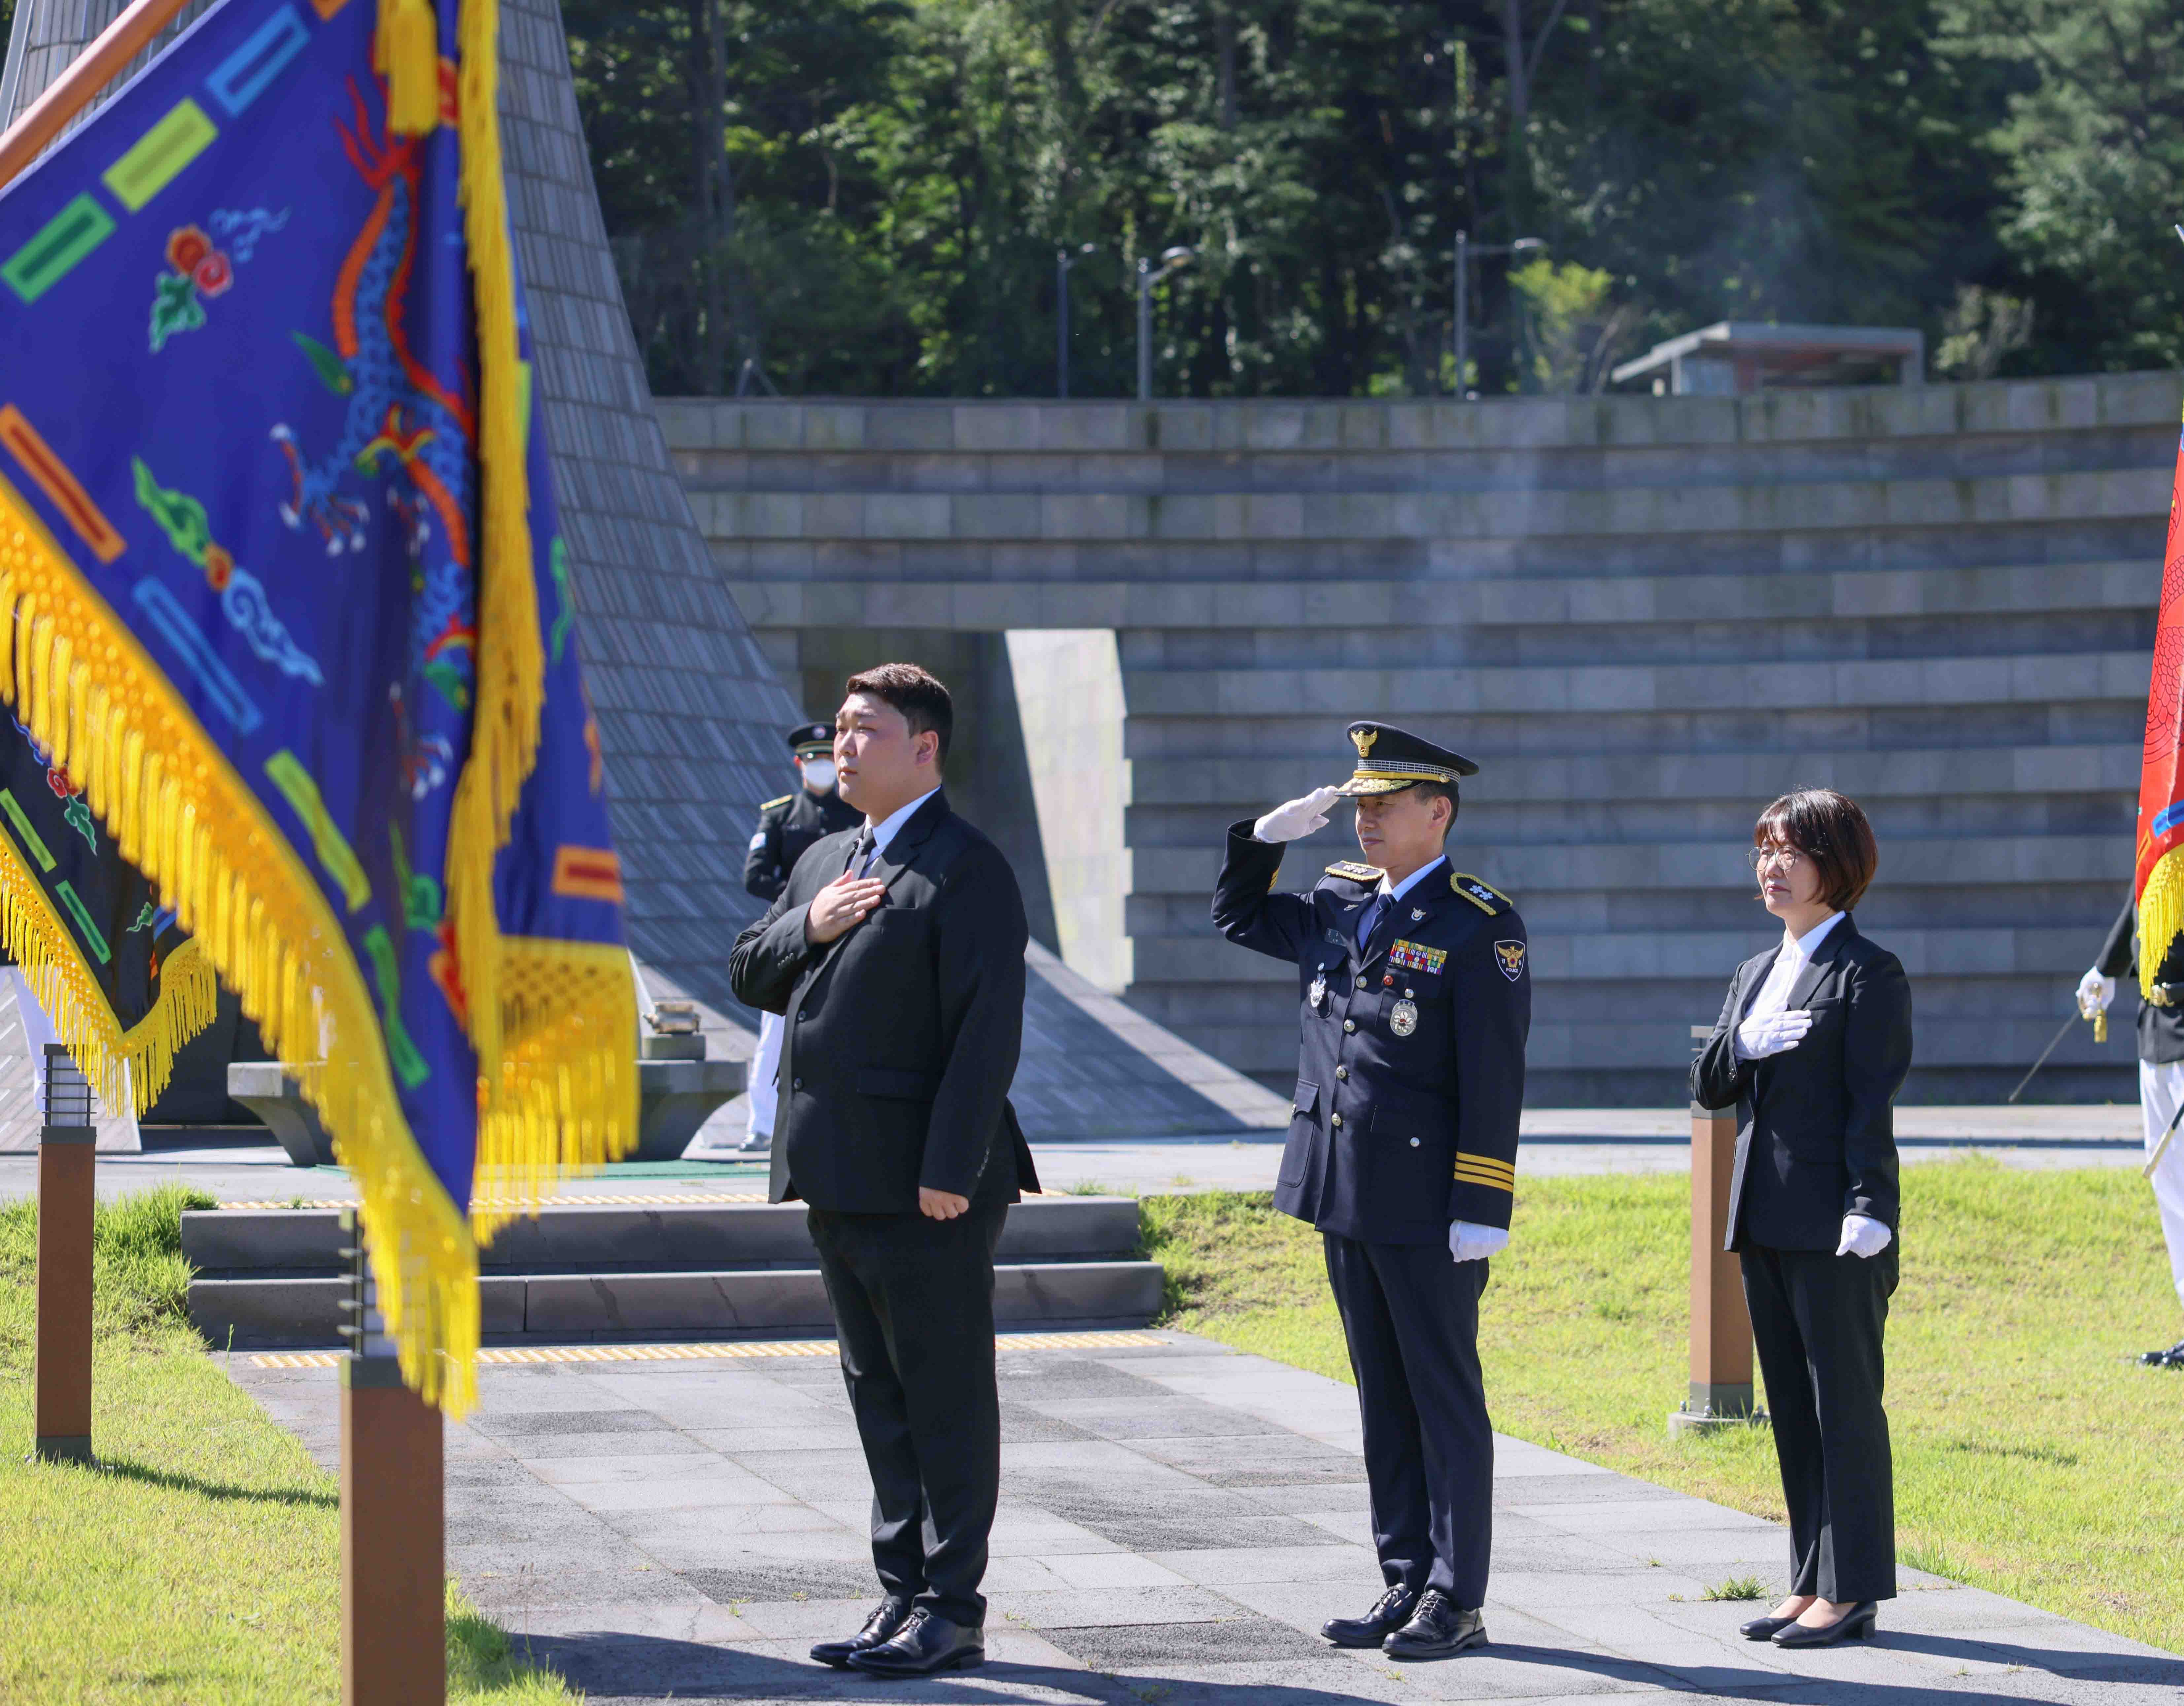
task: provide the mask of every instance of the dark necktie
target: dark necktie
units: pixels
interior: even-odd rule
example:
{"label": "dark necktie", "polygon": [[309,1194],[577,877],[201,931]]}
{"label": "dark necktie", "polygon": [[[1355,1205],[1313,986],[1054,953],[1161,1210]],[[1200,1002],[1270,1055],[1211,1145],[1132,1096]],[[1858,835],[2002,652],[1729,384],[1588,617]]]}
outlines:
{"label": "dark necktie", "polygon": [[1384,892],[1377,895],[1368,905],[1362,919],[1357,940],[1359,953],[1363,954],[1389,906],[1390,897]]}
{"label": "dark necktie", "polygon": [[872,829],[868,825],[860,834],[854,847],[849,867],[850,873],[861,879],[866,873],[866,868],[874,851],[875,842]]}

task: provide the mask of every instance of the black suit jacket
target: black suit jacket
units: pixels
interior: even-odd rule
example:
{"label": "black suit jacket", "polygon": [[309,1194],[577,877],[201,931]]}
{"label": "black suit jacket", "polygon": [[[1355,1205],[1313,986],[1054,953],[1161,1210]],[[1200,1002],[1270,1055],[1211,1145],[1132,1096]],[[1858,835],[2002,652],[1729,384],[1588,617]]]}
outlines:
{"label": "black suit jacket", "polygon": [[[2163,1007],[2139,998],[2136,900],[2128,894],[2094,964],[2101,973],[2129,986],[2131,997],[2139,999],[2136,1032],[2138,1057],[2144,1061],[2159,1064],[2184,1060],[2184,1005]],[[2184,945],[2172,946],[2160,965],[2157,981],[2167,983],[2184,983]]]}
{"label": "black suit jacket", "polygon": [[1898,1159],[1893,1136],[1892,1102],[1912,1062],[1913,1028],[1908,981],[1897,959],[1860,934],[1847,914],[1833,927],[1789,992],[1788,1009],[1811,1010],[1813,1026],[1794,1048],[1759,1061],[1737,1060],[1733,1034],[1781,951],[1779,944],[1740,965],[1713,1032],[1690,1069],[1691,1098],[1704,1108],[1738,1107],[1740,1128],[1729,1210],[1727,1248],[1741,1249],[1747,1242],[1778,1249],[1835,1251],[1844,1215],[1854,1211],[1898,1229]]}
{"label": "black suit jacket", "polygon": [[1006,1098],[1018,1060],[1025,992],[1026,920],[1017,881],[1003,854],[936,793],[903,825],[870,871],[888,886],[880,907],[833,942],[812,947],[803,935],[811,898],[846,870],[860,831],[848,831],[819,840],[803,856],[766,916],[742,932],[731,954],[731,983],[741,1001],[785,1016],[770,1198],[801,1198],[816,1207],[849,1213],[915,1213],[921,1186],[987,1201],[1017,1201],[1018,1188],[1038,1188],[1029,1151]]}

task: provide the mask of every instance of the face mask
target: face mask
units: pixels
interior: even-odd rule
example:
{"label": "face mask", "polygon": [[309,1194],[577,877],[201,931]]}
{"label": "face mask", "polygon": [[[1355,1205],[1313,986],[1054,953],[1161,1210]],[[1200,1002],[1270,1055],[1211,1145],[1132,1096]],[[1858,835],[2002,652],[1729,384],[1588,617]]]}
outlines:
{"label": "face mask", "polygon": [[824,792],[835,786],[837,777],[835,764],[830,758],[812,758],[801,760],[802,775],[806,786],[816,792]]}

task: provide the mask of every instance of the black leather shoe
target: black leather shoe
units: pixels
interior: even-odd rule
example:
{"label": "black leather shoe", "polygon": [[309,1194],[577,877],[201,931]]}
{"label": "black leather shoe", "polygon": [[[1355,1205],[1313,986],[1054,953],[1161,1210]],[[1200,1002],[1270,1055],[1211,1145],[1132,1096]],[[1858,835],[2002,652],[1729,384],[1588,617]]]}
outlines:
{"label": "black leather shoe", "polygon": [[1422,1659],[1450,1656],[1487,1642],[1481,1609],[1459,1608],[1440,1591],[1429,1588],[1421,1596],[1411,1620],[1386,1637],[1381,1646],[1389,1655],[1401,1659]]}
{"label": "black leather shoe", "polygon": [[902,1626],[912,1610],[908,1599],[889,1597],[876,1609],[856,1635],[846,1640],[822,1642],[812,1647],[809,1654],[813,1660],[838,1668],[846,1668],[852,1655],[891,1638]]}
{"label": "black leather shoe", "polygon": [[1379,1648],[1386,1637],[1409,1622],[1419,1596],[1401,1585],[1390,1587],[1363,1617],[1357,1619],[1331,1619],[1322,1626],[1322,1637],[1336,1647],[1349,1648]]}
{"label": "black leather shoe", "polygon": [[1754,1642],[1769,1641],[1779,1631],[1794,1624],[1797,1618],[1766,1616],[1747,1621],[1739,1626],[1739,1633],[1746,1640]]}
{"label": "black leather shoe", "polygon": [[2151,1351],[2142,1353],[2138,1360],[2142,1366],[2165,1367],[2184,1370],[2184,1341],[2181,1341],[2165,1351]]}
{"label": "black leather shoe", "polygon": [[1805,1648],[1825,1646],[1848,1639],[1871,1640],[1876,1633],[1877,1603],[1862,1602],[1855,1604],[1832,1623],[1814,1627],[1793,1622],[1771,1637],[1773,1644],[1780,1648]]}
{"label": "black leather shoe", "polygon": [[958,1625],[921,1607],[912,1609],[900,1630],[887,1640],[852,1653],[848,1661],[850,1667],[864,1674],[891,1677],[918,1676],[983,1664],[986,1658],[982,1628]]}

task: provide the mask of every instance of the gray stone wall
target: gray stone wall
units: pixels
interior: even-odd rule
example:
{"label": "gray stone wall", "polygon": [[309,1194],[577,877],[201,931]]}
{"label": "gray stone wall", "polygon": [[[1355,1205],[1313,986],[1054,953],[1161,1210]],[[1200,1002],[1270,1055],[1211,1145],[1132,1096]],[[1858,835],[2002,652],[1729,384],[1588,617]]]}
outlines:
{"label": "gray stone wall", "polygon": [[[1742,855],[1758,808],[1802,782],[1842,787],[1873,815],[1883,864],[1858,922],[1904,959],[1919,1003],[1916,1100],[2000,1100],[2057,1025],[2126,882],[2148,652],[2183,386],[2168,375],[1771,393],[1746,399],[1619,397],[1493,403],[1037,403],[662,401],[659,413],[713,558],[777,665],[880,633],[1112,629],[1121,670],[1128,1004],[1272,1086],[1294,1062],[1289,974],[1212,936],[1206,905],[1224,825],[1342,773],[1346,722],[1377,714],[1454,745],[1485,766],[1465,791],[1455,860],[1515,895],[1530,926],[1538,988],[1529,1063],[1534,1103],[1674,1102],[1691,1025],[1713,1018],[1730,967],[1774,935],[1752,896]],[[2135,1095],[2125,1026],[2103,1050],[2074,1031],[2031,1093],[2098,1099]],[[1351,848],[1341,819],[1284,867],[1298,883]]]}

